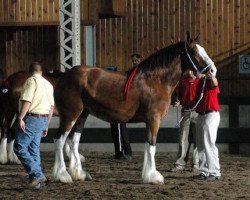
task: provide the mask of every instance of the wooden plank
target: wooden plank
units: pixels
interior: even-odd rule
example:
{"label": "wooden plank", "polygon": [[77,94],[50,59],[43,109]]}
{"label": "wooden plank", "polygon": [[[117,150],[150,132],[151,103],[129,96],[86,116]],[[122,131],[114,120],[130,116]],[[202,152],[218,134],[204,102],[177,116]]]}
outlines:
{"label": "wooden plank", "polygon": [[212,18],[212,1],[214,0],[207,0],[207,5],[206,3],[207,8],[206,12],[207,20],[207,47],[206,49],[208,54],[211,55],[213,55],[213,51],[212,44],[213,37],[212,32],[213,34]]}
{"label": "wooden plank", "polygon": [[107,45],[106,40],[106,19],[99,20],[101,21],[101,33],[103,33],[99,36],[101,36],[101,50],[100,48],[101,54],[100,63],[99,63],[100,65],[98,66],[104,66],[106,62],[106,43]]}
{"label": "wooden plank", "polygon": [[[245,19],[246,23],[244,24],[246,24],[245,33],[245,42],[250,42],[250,16],[249,12],[246,12],[250,10],[250,1],[246,0],[245,2],[246,6]],[[250,46],[248,43],[248,47]]]}
{"label": "wooden plank", "polygon": [[164,20],[165,22],[164,17],[164,7],[165,1],[159,1],[159,48],[163,48],[164,46]]}
{"label": "wooden plank", "polygon": [[34,21],[30,22],[28,21],[26,22],[8,22],[0,23],[0,27],[26,27],[31,26],[29,27],[36,26],[57,26],[59,25],[59,21]]}
{"label": "wooden plank", "polygon": [[137,10],[137,52],[141,52],[141,51],[143,47],[143,20],[143,0],[138,0],[137,3],[137,7],[138,5]]}
{"label": "wooden plank", "polygon": [[28,0],[21,0],[20,3],[20,21],[26,21],[26,8],[27,10],[26,5],[26,1]]}
{"label": "wooden plank", "polygon": [[196,9],[195,5],[196,1],[194,0],[192,0],[190,3],[190,31],[194,38],[197,33],[196,32]]}
{"label": "wooden plank", "polygon": [[43,15],[43,21],[49,21],[50,20],[49,11],[49,1],[47,0],[43,0],[43,11],[42,9]]}
{"label": "wooden plank", "polygon": [[26,0],[26,21],[28,22],[32,21],[32,0]]}
{"label": "wooden plank", "polygon": [[238,45],[243,46],[244,46],[245,40],[246,21],[245,17],[246,13],[246,4],[245,0],[241,0],[240,3],[240,44]]}
{"label": "wooden plank", "polygon": [[169,12],[169,0],[166,0],[164,4],[164,22],[165,20],[164,27],[164,46],[168,46],[166,45],[170,44],[169,32],[170,30],[169,23],[170,19],[169,15],[170,17]]}
{"label": "wooden plank", "polygon": [[112,47],[112,37],[114,37],[114,34],[112,30],[111,31],[112,27],[112,18],[108,18],[110,19],[107,19],[106,30],[106,43],[107,41],[106,50],[106,59],[105,66],[112,64],[112,56],[113,52]]}
{"label": "wooden plank", "polygon": [[54,8],[53,17],[53,21],[59,21],[59,0],[54,0]]}
{"label": "wooden plank", "polygon": [[116,66],[118,66],[120,71],[123,71],[124,70],[123,55],[124,57],[123,52],[124,51],[122,51],[124,47],[121,45],[123,45],[122,40],[123,35],[122,34],[123,30],[122,29],[122,24],[123,18],[117,18],[115,19],[116,27],[116,39],[115,43],[116,41],[115,54],[115,62],[114,62]]}
{"label": "wooden plank", "polygon": [[191,15],[192,17],[191,13],[192,15],[191,10],[191,0],[187,0],[185,4],[185,14],[186,14],[185,16],[186,20],[185,27],[186,31],[189,31],[190,32],[190,36],[192,37],[192,33],[191,30],[192,32],[191,25]]}
{"label": "wooden plank", "polygon": [[217,37],[218,39],[217,44],[218,42],[217,51],[217,56],[216,54],[217,60],[221,60],[222,56],[221,54],[223,53],[224,49],[223,44],[224,46],[223,42],[224,36],[224,31],[223,14],[223,1],[218,1],[218,18],[217,31],[218,37]]}
{"label": "wooden plank", "polygon": [[37,9],[38,9],[36,14],[38,15],[37,20],[40,21],[44,21],[43,16],[44,12],[43,14],[43,0],[38,0],[37,3],[38,1],[37,5]]}
{"label": "wooden plank", "polygon": [[168,36],[168,44],[170,44],[172,39],[173,37],[174,39],[175,33],[175,23],[174,8],[174,1],[169,0],[169,4],[168,7],[169,5],[168,12],[169,10],[168,17],[169,15],[168,29],[169,27]]}
{"label": "wooden plank", "polygon": [[195,0],[194,8],[195,10],[194,9],[195,15],[195,34],[200,33],[200,11],[201,13],[200,6],[200,2],[199,0]]}
{"label": "wooden plank", "polygon": [[234,9],[235,21],[233,29],[234,29],[234,48],[238,48],[235,51],[235,53],[239,52],[238,46],[239,48],[240,44],[240,0],[235,0],[234,3]]}
{"label": "wooden plank", "polygon": [[15,2],[11,1],[9,1],[8,11],[9,15],[8,13],[9,16],[8,19],[9,22],[15,21]]}
{"label": "wooden plank", "polygon": [[93,21],[95,23],[98,19],[98,15],[99,11],[98,8],[99,10],[100,1],[96,0],[89,0],[89,9],[88,13],[89,17],[89,21]]}
{"label": "wooden plank", "polygon": [[[185,0],[180,0],[179,10],[180,14],[180,23],[179,21],[180,27],[180,31],[179,29],[180,35],[179,33],[180,40],[184,41],[183,40],[185,39],[185,33],[186,35],[185,31],[186,33],[185,26]],[[178,37],[177,40],[179,39]]]}
{"label": "wooden plank", "polygon": [[133,34],[132,47],[133,45],[132,52],[137,52],[138,50],[138,0],[133,0],[133,4],[132,4],[133,6],[131,8],[133,15],[132,19],[133,23],[133,25],[131,31]]}
{"label": "wooden plank", "polygon": [[213,55],[212,53],[211,56],[217,56],[218,54],[218,0],[213,0],[212,4],[212,8],[211,15],[212,22],[211,24],[213,29],[211,30],[212,32],[212,39],[211,42]]}
{"label": "wooden plank", "polygon": [[80,10],[81,20],[83,20],[88,21],[89,19],[89,0],[82,0],[80,3]]}
{"label": "wooden plank", "polygon": [[200,15],[199,19],[200,23],[199,25],[200,33],[200,43],[206,50],[207,52],[207,42],[206,44],[207,36],[207,29],[206,22],[207,24],[206,15],[206,1],[200,1],[199,3]]}
{"label": "wooden plank", "polygon": [[127,19],[127,44],[130,44],[128,45],[127,45],[127,49],[128,57],[133,51],[133,13],[132,9],[133,5],[133,1],[132,0],[128,0],[127,3],[127,13],[129,13]]}
{"label": "wooden plank", "polygon": [[37,5],[38,7],[37,2],[38,0],[33,0],[32,3],[32,21],[38,21],[38,8]]}
{"label": "wooden plank", "polygon": [[180,8],[180,0],[176,0],[175,3],[175,15],[176,23],[175,23],[176,25],[175,30],[176,28],[175,33],[175,42],[177,42],[180,37],[181,28],[180,25],[180,17],[181,13]]}
{"label": "wooden plank", "polygon": [[159,40],[160,42],[159,35],[159,17],[160,19],[159,14],[160,14],[159,10],[160,12],[159,5],[159,1],[156,0],[154,3],[154,16],[153,14],[154,18],[154,39],[155,37],[154,44],[154,51],[158,50],[160,49]]}
{"label": "wooden plank", "polygon": [[236,1],[232,0],[229,3],[229,22],[230,20],[229,27],[229,46],[230,44],[229,49],[231,50],[230,55],[230,56],[234,54],[234,47],[235,35],[234,31],[235,21],[234,3]]}
{"label": "wooden plank", "polygon": [[[129,61],[128,63],[128,57],[129,59],[130,55],[127,50],[127,46],[129,45],[128,42],[128,32],[127,27],[128,29],[127,22],[127,17],[122,19],[121,28],[121,42],[122,50],[121,48],[122,60],[122,71],[126,71],[131,65]],[[126,14],[128,9],[127,6],[127,2],[126,0],[125,9]]]}
{"label": "wooden plank", "polygon": [[148,0],[143,0],[142,15],[143,13],[142,19],[143,17],[142,21],[143,19],[142,28],[142,35],[143,33],[142,40],[142,46],[141,53],[145,56],[149,54],[149,48],[147,40],[148,41],[149,28],[148,17]]}
{"label": "wooden plank", "polygon": [[0,0],[0,22],[3,22],[4,20],[4,0]]}
{"label": "wooden plank", "polygon": [[147,15],[148,19],[148,37],[147,35],[148,43],[148,53],[146,54],[151,55],[153,53],[154,43],[154,37],[153,33],[154,29],[154,23],[153,19],[154,21],[153,12],[153,2],[154,4],[153,0],[148,0],[148,5],[147,3],[148,11]]}

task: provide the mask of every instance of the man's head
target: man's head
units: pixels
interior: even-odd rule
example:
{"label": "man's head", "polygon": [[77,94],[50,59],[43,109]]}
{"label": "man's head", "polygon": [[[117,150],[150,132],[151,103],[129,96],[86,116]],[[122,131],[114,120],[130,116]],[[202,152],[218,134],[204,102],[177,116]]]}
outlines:
{"label": "man's head", "polygon": [[184,71],[184,77],[187,78],[192,78],[190,79],[195,78],[197,77],[195,76],[193,70],[187,69]]}
{"label": "man's head", "polygon": [[30,64],[29,69],[29,73],[32,75],[36,73],[37,74],[42,74],[43,71],[42,68],[41,64],[38,62],[34,62]]}
{"label": "man's head", "polygon": [[131,55],[131,59],[132,59],[133,66],[136,66],[140,64],[143,57],[139,54],[138,53],[134,53],[136,54]]}

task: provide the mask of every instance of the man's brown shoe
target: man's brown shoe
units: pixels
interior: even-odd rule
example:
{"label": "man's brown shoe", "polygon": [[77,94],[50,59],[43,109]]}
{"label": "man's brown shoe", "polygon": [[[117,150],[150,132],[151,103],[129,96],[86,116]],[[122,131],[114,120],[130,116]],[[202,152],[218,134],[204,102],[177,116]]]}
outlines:
{"label": "man's brown shoe", "polygon": [[43,182],[46,182],[47,180],[47,179],[45,176],[44,178],[38,179],[32,179],[30,183],[30,186],[33,187],[34,187],[39,184]]}

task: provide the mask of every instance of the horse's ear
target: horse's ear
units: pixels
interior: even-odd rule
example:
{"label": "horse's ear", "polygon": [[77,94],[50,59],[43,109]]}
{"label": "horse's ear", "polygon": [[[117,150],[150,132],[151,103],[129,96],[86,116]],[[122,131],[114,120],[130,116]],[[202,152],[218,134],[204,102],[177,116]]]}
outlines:
{"label": "horse's ear", "polygon": [[190,35],[188,30],[186,33],[186,43],[189,44],[190,44],[191,40],[190,39]]}
{"label": "horse's ear", "polygon": [[197,44],[198,43],[200,42],[200,32],[198,32],[197,35],[194,40]]}

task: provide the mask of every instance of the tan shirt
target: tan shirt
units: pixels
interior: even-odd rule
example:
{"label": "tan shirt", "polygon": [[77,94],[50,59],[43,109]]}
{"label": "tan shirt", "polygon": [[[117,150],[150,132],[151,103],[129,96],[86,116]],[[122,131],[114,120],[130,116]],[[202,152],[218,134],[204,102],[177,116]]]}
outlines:
{"label": "tan shirt", "polygon": [[21,95],[19,101],[19,111],[20,113],[21,106],[21,102],[22,100],[26,101],[31,102],[31,104],[28,112],[30,113],[41,114],[49,114],[49,113],[51,106],[54,106],[53,87],[46,79],[39,74],[34,74],[34,75],[27,79],[24,85],[24,87]]}

